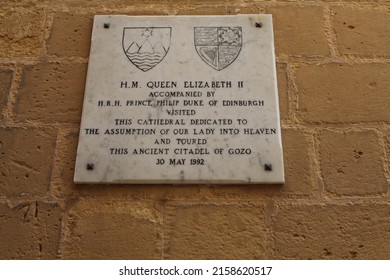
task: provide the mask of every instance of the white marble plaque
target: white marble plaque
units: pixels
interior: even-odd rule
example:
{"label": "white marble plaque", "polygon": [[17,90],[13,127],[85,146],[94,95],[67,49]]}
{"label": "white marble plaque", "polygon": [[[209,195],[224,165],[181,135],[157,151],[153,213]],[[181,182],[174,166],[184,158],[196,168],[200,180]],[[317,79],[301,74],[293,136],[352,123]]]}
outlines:
{"label": "white marble plaque", "polygon": [[95,16],[93,31],[74,180],[77,183],[124,183],[145,184],[164,183],[215,184],[284,183],[284,174],[273,37],[272,20],[271,15],[240,15],[236,16]]}

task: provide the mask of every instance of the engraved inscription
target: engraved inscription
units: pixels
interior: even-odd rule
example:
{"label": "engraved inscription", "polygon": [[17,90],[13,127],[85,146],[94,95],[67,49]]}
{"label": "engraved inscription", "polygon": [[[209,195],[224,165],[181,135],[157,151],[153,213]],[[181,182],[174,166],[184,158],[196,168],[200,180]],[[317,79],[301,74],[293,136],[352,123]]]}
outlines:
{"label": "engraved inscription", "polygon": [[[272,18],[267,15],[242,15],[236,16],[201,17],[153,17],[95,16],[94,27],[75,172],[75,183],[211,183],[215,184],[260,183],[283,183],[284,177],[281,137],[272,35]],[[260,30],[252,23],[263,21],[263,26]],[[103,22],[110,22],[110,28],[105,30]]]}

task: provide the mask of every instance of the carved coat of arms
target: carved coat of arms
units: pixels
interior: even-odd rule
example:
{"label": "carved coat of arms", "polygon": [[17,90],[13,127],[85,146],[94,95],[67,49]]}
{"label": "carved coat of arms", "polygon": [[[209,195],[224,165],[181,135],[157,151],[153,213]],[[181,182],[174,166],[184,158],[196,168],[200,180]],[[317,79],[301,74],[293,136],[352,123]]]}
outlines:
{"label": "carved coat of arms", "polygon": [[125,27],[123,30],[122,44],[124,52],[131,63],[141,70],[145,72],[153,68],[162,61],[168,52],[171,40],[171,27]]}
{"label": "carved coat of arms", "polygon": [[194,27],[194,39],[196,50],[199,55],[202,59],[205,62],[214,69],[219,71],[227,67],[235,61],[241,51],[242,43],[242,27]]}

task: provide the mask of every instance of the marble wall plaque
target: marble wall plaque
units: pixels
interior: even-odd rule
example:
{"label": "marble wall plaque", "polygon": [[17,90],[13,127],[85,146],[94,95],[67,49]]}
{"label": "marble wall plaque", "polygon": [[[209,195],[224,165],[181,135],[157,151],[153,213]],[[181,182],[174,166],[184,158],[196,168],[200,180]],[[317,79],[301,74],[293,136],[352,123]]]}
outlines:
{"label": "marble wall plaque", "polygon": [[74,181],[78,183],[132,183],[136,184],[173,183],[237,184],[262,183],[284,183],[284,175],[273,36],[272,15],[200,16],[100,16],[95,16],[93,30]]}

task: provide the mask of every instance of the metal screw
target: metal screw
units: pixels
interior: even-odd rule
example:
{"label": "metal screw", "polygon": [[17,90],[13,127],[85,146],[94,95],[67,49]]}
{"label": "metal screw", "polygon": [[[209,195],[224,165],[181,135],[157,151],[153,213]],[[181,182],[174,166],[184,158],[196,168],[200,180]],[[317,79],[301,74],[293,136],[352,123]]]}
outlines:
{"label": "metal screw", "polygon": [[264,170],[267,171],[272,171],[272,164],[264,164]]}
{"label": "metal screw", "polygon": [[104,23],[104,28],[106,29],[110,28],[110,24],[108,23]]}
{"label": "metal screw", "polygon": [[260,28],[264,25],[260,22],[256,22],[255,25],[256,28]]}
{"label": "metal screw", "polygon": [[90,171],[94,169],[94,164],[92,163],[87,163],[87,167],[86,165],[87,169],[88,170]]}

